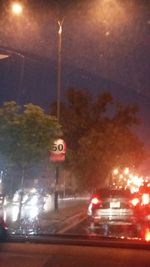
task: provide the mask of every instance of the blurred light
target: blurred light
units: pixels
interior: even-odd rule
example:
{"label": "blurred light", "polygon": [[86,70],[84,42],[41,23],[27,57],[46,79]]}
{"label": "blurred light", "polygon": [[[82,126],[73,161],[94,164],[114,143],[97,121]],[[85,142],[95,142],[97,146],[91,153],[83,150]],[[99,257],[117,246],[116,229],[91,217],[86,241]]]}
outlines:
{"label": "blurred light", "polygon": [[59,31],[58,32],[60,36],[62,32],[62,25],[59,24]]}
{"label": "blurred light", "polygon": [[17,15],[20,15],[21,14],[23,10],[23,7],[19,2],[17,3],[18,2],[12,4],[12,12]]}
{"label": "blurred light", "polygon": [[29,210],[29,215],[30,219],[36,218],[38,215],[39,211],[37,206],[35,206]]}
{"label": "blurred light", "polygon": [[36,188],[33,188],[29,191],[32,193],[36,193],[37,192]]}
{"label": "blurred light", "polygon": [[48,194],[45,198],[44,196],[44,207],[43,207],[45,211],[47,211],[53,208],[53,203],[51,195]]}
{"label": "blurred light", "polygon": [[91,202],[93,203],[91,204],[97,205],[99,203],[99,199],[95,197],[96,198],[93,198]]}
{"label": "blurred light", "polygon": [[124,170],[124,174],[126,175],[129,174],[129,168],[127,166]]}
{"label": "blurred light", "polygon": [[28,194],[25,194],[23,198],[22,203],[25,203],[26,202],[28,198]]}
{"label": "blurred light", "polygon": [[118,169],[114,169],[113,172],[114,175],[117,175],[119,173]]}
{"label": "blurred light", "polygon": [[145,231],[145,241],[149,242],[150,240],[150,231],[148,227]]}
{"label": "blurred light", "polygon": [[6,206],[8,204],[8,200],[6,198],[5,196],[3,205]]}
{"label": "blurred light", "polygon": [[110,34],[110,32],[108,30],[105,34],[105,36],[109,36]]}
{"label": "blurred light", "polygon": [[132,183],[139,187],[141,186],[143,181],[142,180],[142,179],[137,176],[133,176],[132,181]]}
{"label": "blurred light", "polygon": [[137,206],[135,205],[139,204],[140,200],[137,198],[135,198],[130,201],[133,206]]}
{"label": "blurred light", "polygon": [[131,186],[130,189],[131,193],[134,193],[139,191],[139,188],[134,186]]}
{"label": "blurred light", "polygon": [[13,202],[15,202],[19,201],[19,193],[15,193],[13,198]]}
{"label": "blurred light", "polygon": [[150,198],[149,194],[144,193],[142,196],[142,204],[145,205],[149,204],[150,202]]}
{"label": "blurred light", "polygon": [[0,60],[3,59],[8,58],[10,56],[5,54],[0,54]]}
{"label": "blurred light", "polygon": [[36,195],[34,195],[29,202],[30,205],[34,205],[33,206],[37,204],[38,200],[38,196]]}
{"label": "blurred light", "polygon": [[5,222],[7,219],[7,214],[5,208],[4,210],[4,213],[3,216]]}
{"label": "blurred light", "polygon": [[121,173],[119,177],[121,180],[123,177],[123,175]]}
{"label": "blurred light", "polygon": [[[102,22],[106,24],[105,25],[107,31],[109,30],[109,26],[113,26],[113,30],[115,28],[117,29],[119,26],[127,23],[127,24],[129,23],[127,14],[125,9],[121,3],[120,4],[118,0],[100,0],[96,1],[91,1],[92,3],[92,8],[90,12],[92,17],[96,18],[96,22],[98,19]],[[94,13],[94,17],[93,15]]]}
{"label": "blurred light", "polygon": [[127,185],[130,186],[131,182],[131,180],[129,178],[127,181]]}
{"label": "blurred light", "polygon": [[12,209],[12,221],[15,222],[17,221],[19,212],[19,206],[14,206]]}

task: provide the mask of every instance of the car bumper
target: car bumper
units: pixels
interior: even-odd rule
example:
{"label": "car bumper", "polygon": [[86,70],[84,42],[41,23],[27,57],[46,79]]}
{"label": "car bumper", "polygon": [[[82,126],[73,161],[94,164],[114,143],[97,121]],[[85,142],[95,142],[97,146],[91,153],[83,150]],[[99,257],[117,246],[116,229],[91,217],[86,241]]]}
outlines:
{"label": "car bumper", "polygon": [[137,220],[133,213],[133,211],[129,209],[128,210],[126,209],[115,210],[109,209],[100,209],[93,212],[91,218],[93,222],[100,224],[105,224],[103,223],[112,224],[123,224],[127,225],[131,224],[136,223]]}

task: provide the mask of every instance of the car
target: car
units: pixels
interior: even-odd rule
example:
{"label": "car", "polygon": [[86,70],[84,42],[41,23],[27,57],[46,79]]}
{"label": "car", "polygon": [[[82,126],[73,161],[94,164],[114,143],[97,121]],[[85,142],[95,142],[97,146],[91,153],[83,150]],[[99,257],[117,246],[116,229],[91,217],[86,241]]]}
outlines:
{"label": "car", "polygon": [[2,216],[0,216],[0,242],[6,241],[8,236],[8,227],[4,220]]}
{"label": "car", "polygon": [[[143,267],[150,266],[150,229],[148,219],[149,215],[148,195],[139,191],[136,196],[132,193],[137,191],[144,182],[150,182],[150,77],[149,73],[150,67],[149,38],[150,22],[150,0],[29,0],[1,0],[0,5],[0,192],[5,194],[2,213],[1,232],[4,241],[7,237],[7,242],[0,244],[0,267],[50,267],[77,267],[82,266],[91,267],[133,267]],[[132,192],[123,189],[128,187]]]}
{"label": "car", "polygon": [[140,224],[142,229],[143,228],[150,226],[150,188],[148,187],[143,186],[139,188],[139,191],[133,194],[132,203],[135,207],[135,211],[137,215],[136,215],[138,219],[139,222],[139,226]]}
{"label": "car", "polygon": [[90,228],[93,230],[99,227],[104,227],[107,233],[108,232],[109,226],[126,227],[124,228],[133,227],[136,231],[138,228],[138,218],[137,220],[135,209],[132,203],[132,196],[129,190],[127,190],[121,189],[121,190],[109,188],[103,188],[98,190],[91,196],[90,203],[89,202],[87,214],[89,218]]}

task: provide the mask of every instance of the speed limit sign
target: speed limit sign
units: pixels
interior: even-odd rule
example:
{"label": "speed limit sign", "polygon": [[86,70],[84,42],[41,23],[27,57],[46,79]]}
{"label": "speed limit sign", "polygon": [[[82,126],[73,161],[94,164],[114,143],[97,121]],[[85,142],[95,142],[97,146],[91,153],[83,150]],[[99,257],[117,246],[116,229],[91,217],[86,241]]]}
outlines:
{"label": "speed limit sign", "polygon": [[53,161],[63,161],[65,160],[66,148],[66,144],[64,140],[59,138],[60,139],[55,140],[53,144],[52,145],[50,152],[50,160]]}

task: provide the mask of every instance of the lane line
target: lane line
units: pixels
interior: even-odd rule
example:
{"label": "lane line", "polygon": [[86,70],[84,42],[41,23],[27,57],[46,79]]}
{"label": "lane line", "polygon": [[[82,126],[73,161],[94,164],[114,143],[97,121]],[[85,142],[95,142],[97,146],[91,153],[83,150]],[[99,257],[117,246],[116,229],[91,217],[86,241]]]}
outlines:
{"label": "lane line", "polygon": [[87,215],[83,215],[85,216],[83,217],[77,221],[76,221],[70,225],[67,226],[57,232],[58,234],[62,234],[66,232],[72,228],[73,228],[77,225],[79,224],[87,218]]}

